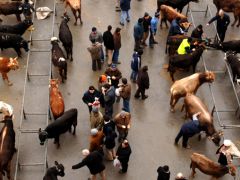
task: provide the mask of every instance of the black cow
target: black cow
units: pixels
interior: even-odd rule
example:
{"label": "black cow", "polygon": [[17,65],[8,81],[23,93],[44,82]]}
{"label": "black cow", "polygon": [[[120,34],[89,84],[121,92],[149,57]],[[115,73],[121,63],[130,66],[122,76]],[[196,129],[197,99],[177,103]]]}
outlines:
{"label": "black cow", "polygon": [[15,132],[13,126],[12,116],[5,116],[4,120],[0,122],[3,123],[4,123],[4,125],[0,133],[0,179],[3,179],[2,175],[3,176],[5,176],[5,173],[7,173],[7,177],[8,179],[12,179],[11,176],[11,161],[15,152],[16,152],[15,143]]}
{"label": "black cow", "polygon": [[57,176],[65,177],[63,176],[65,176],[64,167],[61,163],[60,165],[56,160],[55,162],[55,166],[54,166],[50,168],[49,167],[44,177],[43,176],[43,180],[58,180]]}
{"label": "black cow", "polygon": [[23,20],[25,21],[18,23],[20,24],[12,25],[0,25],[0,32],[5,33],[9,33],[14,34],[23,35],[28,28],[32,25],[33,25],[33,22],[30,20]]}
{"label": "black cow", "polygon": [[160,11],[160,7],[161,5],[165,5],[173,7],[174,9],[178,8],[176,9],[181,13],[184,7],[190,2],[196,2],[196,3],[200,1],[198,0],[157,0],[157,9],[158,13]]}
{"label": "black cow", "polygon": [[16,52],[19,57],[21,57],[21,50],[19,49],[23,48],[27,53],[29,51],[28,44],[29,43],[20,36],[20,35],[4,33],[0,33],[0,46],[1,50],[9,48],[13,48]]}
{"label": "black cow", "polygon": [[73,60],[72,53],[73,45],[72,34],[67,23],[69,22],[70,18],[69,19],[68,15],[64,15],[63,18],[63,19],[60,25],[59,34],[59,38],[63,45],[65,49],[67,56],[67,60],[69,57],[71,61]]}
{"label": "black cow", "polygon": [[[23,3],[21,2],[4,2],[6,3],[0,2],[0,15],[2,14],[6,16],[8,15],[15,14],[17,18],[18,21],[22,21],[21,20],[20,14],[22,13],[22,10],[19,9],[19,6]],[[2,21],[1,17],[0,19],[0,23]]]}
{"label": "black cow", "polygon": [[62,80],[63,84],[64,82],[64,78],[66,81],[67,77],[67,64],[66,59],[64,55],[63,51],[60,47],[58,43],[59,42],[57,38],[56,37],[52,37],[51,39],[52,49],[52,61],[54,65],[54,66],[58,67],[60,76],[61,76]]}
{"label": "black cow", "polygon": [[234,52],[229,51],[225,53],[225,57],[224,58],[229,64],[231,68],[232,72],[232,76],[233,76],[232,78],[233,82],[236,82],[236,78],[239,79],[240,77],[240,58],[236,56],[238,55],[234,54],[236,53]]}
{"label": "black cow", "polygon": [[40,145],[44,145],[44,142],[48,139],[54,138],[54,143],[57,144],[58,149],[60,147],[59,138],[60,135],[68,131],[68,129],[70,133],[72,130],[72,126],[74,127],[73,134],[74,135],[75,135],[77,123],[77,117],[78,113],[77,109],[74,108],[64,112],[64,114],[46,127],[45,130],[41,130],[41,127],[39,130],[39,135]]}
{"label": "black cow", "polygon": [[237,53],[240,53],[240,40],[233,40],[231,41],[221,42],[218,44],[214,43],[216,44],[209,44],[210,47],[218,49],[224,51],[222,52],[233,51]]}
{"label": "black cow", "polygon": [[196,50],[189,54],[180,55],[176,55],[170,56],[169,61],[169,63],[168,70],[172,79],[173,82],[174,80],[174,76],[173,76],[177,68],[184,69],[189,69],[192,65],[193,71],[194,74],[195,72],[196,66],[198,62],[199,61],[204,49],[204,46],[198,46],[196,49]]}

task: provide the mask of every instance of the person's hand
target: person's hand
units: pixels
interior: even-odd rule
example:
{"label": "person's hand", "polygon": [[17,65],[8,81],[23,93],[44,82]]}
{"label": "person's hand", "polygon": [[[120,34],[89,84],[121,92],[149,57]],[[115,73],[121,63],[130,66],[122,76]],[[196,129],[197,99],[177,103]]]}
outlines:
{"label": "person's hand", "polygon": [[209,23],[207,23],[206,26],[209,26]]}
{"label": "person's hand", "polygon": [[88,103],[88,106],[92,106],[92,103]]}
{"label": "person's hand", "polygon": [[112,76],[112,79],[115,80],[117,78],[114,76]]}

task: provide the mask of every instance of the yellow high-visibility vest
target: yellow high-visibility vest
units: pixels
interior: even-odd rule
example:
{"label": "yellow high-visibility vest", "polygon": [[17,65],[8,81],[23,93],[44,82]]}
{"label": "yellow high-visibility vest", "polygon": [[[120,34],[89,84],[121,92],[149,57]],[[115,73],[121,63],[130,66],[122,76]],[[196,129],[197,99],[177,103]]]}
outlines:
{"label": "yellow high-visibility vest", "polygon": [[184,55],[182,54],[187,54],[186,49],[184,48],[189,47],[190,49],[190,42],[189,44],[188,39],[184,39],[181,43],[177,51],[179,53],[177,54]]}

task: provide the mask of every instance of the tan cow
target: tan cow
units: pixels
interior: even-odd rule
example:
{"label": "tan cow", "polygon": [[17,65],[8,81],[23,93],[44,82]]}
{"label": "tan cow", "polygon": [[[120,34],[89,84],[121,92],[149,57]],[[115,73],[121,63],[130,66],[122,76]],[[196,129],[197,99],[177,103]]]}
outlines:
{"label": "tan cow", "polygon": [[2,79],[7,81],[9,86],[13,85],[12,84],[9,80],[7,74],[10,70],[17,70],[19,68],[19,64],[17,60],[17,57],[14,58],[0,57],[0,72],[2,75]]}
{"label": "tan cow", "polygon": [[[75,18],[75,22],[74,25],[77,25],[77,21],[78,17],[80,19],[80,23],[82,24],[81,13],[81,0],[64,0],[65,2],[65,10],[64,14],[68,13],[67,12],[67,8],[69,5]],[[77,14],[78,12],[78,16]]]}

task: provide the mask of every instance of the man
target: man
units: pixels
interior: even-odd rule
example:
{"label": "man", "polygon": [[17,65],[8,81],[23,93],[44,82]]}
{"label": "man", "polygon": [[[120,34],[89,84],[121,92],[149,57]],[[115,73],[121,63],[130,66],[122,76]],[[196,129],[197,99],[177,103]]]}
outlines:
{"label": "man", "polygon": [[146,41],[149,35],[150,28],[151,22],[152,17],[146,12],[145,13],[143,19],[143,26],[144,32],[143,36],[142,45],[147,46]]}
{"label": "man", "polygon": [[169,36],[180,35],[184,35],[184,34],[187,30],[184,29],[183,24],[186,23],[186,19],[182,19],[179,17],[178,17],[172,21],[169,31],[168,38]]}
{"label": "man", "polygon": [[32,20],[32,12],[35,12],[35,8],[34,10],[33,5],[29,3],[29,0],[25,0],[24,3],[19,6],[19,10],[22,10],[23,12],[23,14],[26,20]]}
{"label": "man", "polygon": [[150,88],[148,87],[150,86],[148,72],[147,73],[148,69],[148,66],[144,66],[138,73],[137,81],[138,87],[138,88],[135,94],[135,98],[140,98],[140,93],[143,101],[144,100],[149,97],[147,96],[149,95],[145,95],[145,90]]}
{"label": "man", "polygon": [[98,129],[94,128],[92,130],[91,128],[90,134],[91,134],[89,139],[90,143],[89,147],[89,151],[92,152],[96,150],[102,151],[102,150],[104,135],[101,129],[100,132]]}
{"label": "man", "polygon": [[106,56],[108,59],[108,65],[109,67],[112,63],[112,58],[114,47],[114,41],[112,33],[111,34],[112,27],[110,24],[107,29],[108,30],[104,32],[103,35],[103,39],[106,52]]}
{"label": "man", "polygon": [[100,113],[99,108],[93,107],[91,112],[90,115],[90,126],[91,128],[95,128],[99,130],[101,130],[103,126],[103,120],[104,122],[103,117],[103,116],[101,112]]}
{"label": "man", "polygon": [[183,124],[178,134],[175,139],[175,145],[177,145],[180,138],[183,136],[182,146],[187,149],[190,149],[190,146],[188,144],[188,139],[196,134],[200,133],[201,129],[200,125],[199,124],[198,117],[201,113],[202,112],[199,112],[195,113],[192,117],[192,121],[186,122],[188,123]]}
{"label": "man", "polygon": [[114,87],[109,85],[110,84],[105,84],[102,88],[102,92],[104,96],[105,111],[105,115],[108,115],[111,119],[113,112],[113,105],[115,102],[115,91]]}
{"label": "man", "polygon": [[117,67],[116,64],[112,64],[111,67],[108,67],[105,72],[105,73],[109,78],[110,82],[111,80],[111,85],[115,87],[113,88],[118,88],[119,81],[122,77],[122,73],[120,71]]}
{"label": "man", "polygon": [[180,43],[178,50],[177,48],[177,53],[180,55],[182,55],[190,53],[196,49],[192,48],[194,49],[191,49],[192,38],[190,37],[187,38],[182,40],[181,45]]}
{"label": "man", "polygon": [[120,35],[121,28],[117,27],[113,35],[114,45],[113,59],[113,63],[116,64],[120,64],[122,63],[118,60],[119,56],[119,52],[121,47],[121,33]]}
{"label": "man", "polygon": [[166,164],[165,166],[161,167],[163,166],[159,166],[157,170],[158,174],[158,179],[156,180],[169,180],[170,178],[170,173],[169,168]]}
{"label": "man", "polygon": [[192,32],[191,36],[192,38],[196,38],[201,40],[202,38],[203,32],[203,28],[201,24],[197,26]]}
{"label": "man", "polygon": [[114,131],[115,131],[115,124],[111,119],[109,116],[105,115],[104,114],[103,119],[104,119],[103,132],[106,136],[107,132],[107,129],[110,128]]}
{"label": "man", "polygon": [[91,113],[92,109],[92,105],[95,100],[95,97],[99,98],[101,105],[104,107],[103,97],[101,93],[100,92],[96,90],[94,86],[89,86],[88,90],[85,92],[82,98],[83,101],[86,105],[87,103],[87,105],[89,109],[89,113]]}
{"label": "man", "polygon": [[98,66],[98,70],[101,70],[101,55],[102,45],[99,43],[94,40],[96,39],[92,39],[92,41],[91,39],[92,45],[86,49],[90,52],[92,60],[92,70],[95,71],[97,70],[97,66]]}
{"label": "man", "polygon": [[122,169],[118,172],[120,173],[123,174],[121,173],[125,173],[127,172],[129,159],[132,151],[131,152],[131,148],[127,139],[125,139],[119,146],[116,153],[116,157],[117,157],[121,164]]}
{"label": "man", "polygon": [[180,171],[175,178],[175,180],[187,180],[186,176],[185,178],[184,176]]}
{"label": "man", "polygon": [[72,166],[72,169],[78,169],[84,166],[87,166],[89,169],[91,174],[91,178],[87,179],[90,180],[96,180],[96,175],[99,174],[100,174],[102,180],[106,180],[105,174],[104,169],[105,171],[105,165],[103,163],[103,156],[100,152],[96,151],[94,151],[90,153],[88,149],[84,149],[83,151],[82,149],[82,153],[84,157],[84,158],[81,162],[77,164]]}
{"label": "man", "polygon": [[220,9],[217,15],[210,20],[206,25],[208,26],[213,22],[217,20],[217,32],[219,36],[221,42],[223,42],[225,38],[225,34],[227,30],[227,28],[230,22],[230,17],[225,13],[224,12],[222,9]]}
{"label": "man", "polygon": [[122,84],[120,86],[120,95],[123,99],[123,106],[122,110],[127,111],[125,112],[130,112],[130,108],[129,103],[131,95],[131,85],[128,83],[126,78],[122,78]]}
{"label": "man", "polygon": [[121,15],[120,20],[120,25],[124,26],[125,22],[125,21],[130,22],[129,9],[130,11],[130,4],[131,0],[120,0]]}
{"label": "man", "polygon": [[143,31],[144,33],[143,27],[143,23],[142,25],[143,21],[143,18],[139,18],[138,21],[134,26],[134,37],[135,43],[134,50],[139,51],[137,50],[142,49],[140,45],[141,45],[141,43],[143,36]]}
{"label": "man", "polygon": [[130,129],[131,125],[131,114],[125,111],[122,111],[116,115],[114,119],[115,125],[116,123],[117,130],[119,134],[118,141],[121,142],[122,142],[122,140],[126,138],[128,134],[128,130]]}
{"label": "man", "polygon": [[137,51],[135,50],[132,56],[131,65],[131,70],[132,70],[130,78],[133,82],[134,83],[138,82],[137,81],[137,77],[139,69],[140,71],[141,65],[141,55],[143,54],[143,50],[141,49],[140,49]]}
{"label": "man", "polygon": [[157,30],[157,27],[159,19],[160,13],[158,12],[156,12],[153,18],[152,17],[150,24],[151,22],[150,28],[151,26],[150,31],[149,46],[152,47],[153,47],[153,44],[157,44],[158,43],[155,39],[156,34]]}
{"label": "man", "polygon": [[[102,46],[103,41],[103,37],[101,33],[99,31],[98,32],[96,27],[92,27],[92,31],[89,36],[89,41],[90,39],[91,43],[94,38],[95,42],[100,43]],[[101,60],[104,61],[104,54],[102,48],[101,49]]]}

